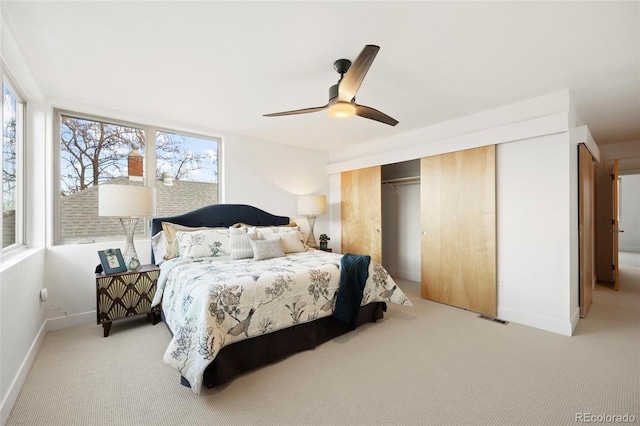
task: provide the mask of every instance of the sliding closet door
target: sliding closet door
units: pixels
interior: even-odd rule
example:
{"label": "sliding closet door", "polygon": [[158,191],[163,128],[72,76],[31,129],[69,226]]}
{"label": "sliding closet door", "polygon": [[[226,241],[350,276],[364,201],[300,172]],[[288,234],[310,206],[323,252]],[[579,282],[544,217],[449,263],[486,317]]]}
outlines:
{"label": "sliding closet door", "polygon": [[381,168],[377,166],[369,168],[345,172],[341,173],[341,223],[342,253],[364,254],[370,255],[373,261],[382,263],[381,212]]}
{"label": "sliding closet door", "polygon": [[495,146],[489,146],[425,158],[421,159],[421,219],[422,241],[422,297],[427,299],[494,316],[497,314],[496,290],[496,220],[495,173]]}

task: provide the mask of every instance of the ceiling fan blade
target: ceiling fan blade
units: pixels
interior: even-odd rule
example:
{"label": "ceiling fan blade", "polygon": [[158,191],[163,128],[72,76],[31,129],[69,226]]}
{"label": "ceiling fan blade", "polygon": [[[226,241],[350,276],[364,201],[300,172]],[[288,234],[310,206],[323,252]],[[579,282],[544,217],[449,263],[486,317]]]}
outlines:
{"label": "ceiling fan blade", "polygon": [[315,107],[295,110],[280,112],[275,113],[265,114],[262,116],[269,117],[292,115],[310,113],[320,111],[325,109],[330,105],[328,104],[325,105],[320,107]]}
{"label": "ceiling fan blade", "polygon": [[362,82],[368,71],[380,48],[375,45],[366,45],[349,69],[340,82],[338,90],[339,97],[339,101],[349,102],[354,98],[360,87]]}
{"label": "ceiling fan blade", "polygon": [[398,121],[387,115],[373,108],[361,105],[354,104],[356,105],[356,115],[365,118],[371,119],[389,125],[394,126],[399,123]]}

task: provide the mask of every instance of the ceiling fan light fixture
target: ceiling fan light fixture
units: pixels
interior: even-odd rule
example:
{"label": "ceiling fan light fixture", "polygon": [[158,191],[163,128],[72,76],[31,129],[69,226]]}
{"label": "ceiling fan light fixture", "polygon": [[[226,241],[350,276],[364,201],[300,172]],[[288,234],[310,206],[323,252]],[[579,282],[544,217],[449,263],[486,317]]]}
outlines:
{"label": "ceiling fan light fixture", "polygon": [[339,101],[329,106],[329,115],[335,118],[348,118],[354,116],[356,112],[356,107],[352,103],[341,101]]}

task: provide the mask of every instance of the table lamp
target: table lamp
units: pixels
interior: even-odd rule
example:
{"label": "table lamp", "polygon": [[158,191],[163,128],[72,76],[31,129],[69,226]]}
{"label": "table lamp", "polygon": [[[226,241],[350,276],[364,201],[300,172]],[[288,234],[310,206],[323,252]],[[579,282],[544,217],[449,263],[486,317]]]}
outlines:
{"label": "table lamp", "polygon": [[123,255],[124,260],[128,270],[136,270],[140,267],[140,262],[136,252],[133,240],[136,226],[140,217],[147,217],[155,215],[156,203],[156,189],[151,187],[138,185],[129,185],[103,184],[99,186],[99,216],[119,217],[126,236],[126,243]]}
{"label": "table lamp", "polygon": [[317,248],[317,246],[314,235],[314,226],[316,218],[316,215],[325,214],[326,212],[326,195],[305,195],[303,196],[298,196],[297,201],[297,210],[298,214],[307,216],[309,226],[309,235],[306,244],[310,247]]}

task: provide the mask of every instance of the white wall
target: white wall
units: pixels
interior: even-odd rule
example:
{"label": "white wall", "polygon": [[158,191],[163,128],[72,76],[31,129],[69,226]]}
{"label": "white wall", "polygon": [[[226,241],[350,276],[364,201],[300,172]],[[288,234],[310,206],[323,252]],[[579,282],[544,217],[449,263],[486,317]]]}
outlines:
{"label": "white wall", "polygon": [[620,198],[620,229],[624,230],[624,233],[619,234],[619,251],[640,252],[640,174],[626,175],[621,177]]}
{"label": "white wall", "polygon": [[578,266],[577,217],[577,149],[569,127],[578,124],[571,106],[569,92],[565,91],[515,104],[379,141],[373,144],[331,153],[331,164],[326,168],[331,175],[331,199],[336,207],[332,216],[331,229],[332,234],[340,234],[340,222],[333,217],[339,210],[340,197],[339,174],[343,171],[392,163],[491,144],[497,144],[497,238],[498,316],[503,319],[570,336],[579,318],[577,307]]}
{"label": "white wall", "polygon": [[3,16],[0,16],[1,36],[0,55],[7,67],[2,70],[10,73],[29,102],[27,110],[26,122],[27,149],[24,155],[31,172],[26,177],[25,190],[28,195],[26,199],[25,225],[28,230],[26,243],[27,247],[2,258],[0,262],[0,424],[4,424],[16,399],[45,334],[43,325],[47,306],[39,301],[39,292],[45,282],[45,222],[43,201],[45,197],[45,152],[44,125],[45,113],[43,100],[21,54],[8,30]]}
{"label": "white wall", "polygon": [[498,145],[496,156],[497,239],[498,287],[498,318],[529,325],[569,336],[572,332],[570,299],[570,207],[568,202],[570,194],[568,134],[558,134]]}

